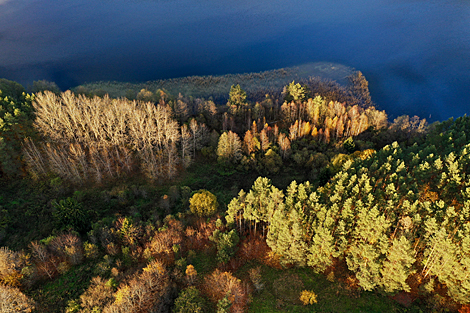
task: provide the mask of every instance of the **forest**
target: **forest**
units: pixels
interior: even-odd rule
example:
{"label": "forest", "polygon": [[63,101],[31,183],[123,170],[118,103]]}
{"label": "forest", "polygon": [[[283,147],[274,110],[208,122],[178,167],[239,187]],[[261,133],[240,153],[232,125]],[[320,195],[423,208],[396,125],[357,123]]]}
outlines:
{"label": "forest", "polygon": [[371,98],[365,76],[355,71],[344,85],[313,77],[289,83],[282,88],[251,86],[249,93],[236,83],[226,90],[226,97],[197,98],[155,86],[115,97],[81,87],[63,92],[52,82],[37,81],[28,90],[16,83],[0,78],[0,312],[452,312],[470,312],[470,184],[467,176],[470,170],[470,119],[466,116],[430,124],[424,119],[404,115],[390,120],[385,111],[378,110]]}

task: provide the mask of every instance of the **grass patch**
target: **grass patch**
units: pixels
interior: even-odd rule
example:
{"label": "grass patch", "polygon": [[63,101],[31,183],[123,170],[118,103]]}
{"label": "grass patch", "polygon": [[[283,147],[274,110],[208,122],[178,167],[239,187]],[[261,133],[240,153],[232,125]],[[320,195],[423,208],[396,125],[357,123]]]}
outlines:
{"label": "grass patch", "polygon": [[[323,274],[315,274],[311,269],[305,268],[295,268],[282,270],[278,270],[267,266],[262,266],[262,276],[265,287],[261,292],[253,294],[253,299],[248,312],[255,313],[278,312],[358,312],[367,312],[371,313],[388,312],[422,312],[419,308],[415,306],[408,308],[403,307],[386,296],[371,292],[350,291],[339,281],[329,282]],[[303,306],[298,299],[302,290],[306,290],[313,291],[317,296],[317,303],[312,305]],[[298,293],[295,300],[292,298]]]}
{"label": "grass patch", "polygon": [[192,261],[188,263],[193,265],[197,272],[200,278],[212,272],[217,266],[216,254],[215,247],[212,248],[205,251],[201,251],[197,252],[195,257],[190,260]]}

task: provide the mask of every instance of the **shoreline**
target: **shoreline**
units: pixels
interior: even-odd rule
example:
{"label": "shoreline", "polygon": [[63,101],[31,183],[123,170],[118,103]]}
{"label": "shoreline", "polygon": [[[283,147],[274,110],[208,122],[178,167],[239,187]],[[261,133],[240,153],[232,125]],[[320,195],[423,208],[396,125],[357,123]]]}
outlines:
{"label": "shoreline", "polygon": [[238,84],[246,91],[248,95],[256,98],[261,93],[280,93],[282,88],[294,80],[296,82],[308,79],[314,77],[326,81],[332,81],[337,83],[342,86],[347,86],[348,82],[347,77],[356,71],[355,69],[337,63],[327,62],[316,62],[303,64],[296,66],[265,71],[247,73],[218,75],[196,76],[191,76],[135,83],[112,81],[102,81],[87,83],[72,88],[72,91],[79,93],[99,95],[109,94],[110,97],[117,98],[125,97],[130,98],[135,98],[139,92],[143,89],[156,93],[157,91],[162,90],[175,97],[180,93],[187,97],[200,98],[207,98],[211,97],[217,101],[225,100],[228,96],[231,86]]}

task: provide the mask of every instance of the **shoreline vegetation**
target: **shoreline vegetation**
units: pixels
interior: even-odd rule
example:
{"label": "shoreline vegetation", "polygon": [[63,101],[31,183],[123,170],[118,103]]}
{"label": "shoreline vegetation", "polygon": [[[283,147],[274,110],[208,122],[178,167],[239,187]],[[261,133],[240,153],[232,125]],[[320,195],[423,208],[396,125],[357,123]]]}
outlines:
{"label": "shoreline vegetation", "polygon": [[466,116],[428,125],[425,119],[403,115],[390,122],[385,111],[376,110],[369,93],[367,79],[359,72],[327,62],[257,73],[183,78],[137,84],[106,82],[87,84],[62,93],[53,82],[35,81],[30,94],[18,83],[0,79],[0,304],[6,304],[6,310],[24,312],[218,312],[470,312],[470,138],[470,119]]}
{"label": "shoreline vegetation", "polygon": [[125,97],[131,100],[144,98],[146,96],[140,91],[145,90],[155,95],[162,91],[175,97],[180,93],[186,97],[212,99],[218,104],[224,104],[228,99],[228,93],[231,86],[239,84],[247,94],[247,98],[253,102],[262,101],[267,93],[275,97],[281,94],[283,87],[293,81],[304,83],[311,80],[318,84],[322,83],[324,89],[340,88],[349,85],[348,77],[354,73],[354,69],[340,64],[325,62],[303,64],[298,66],[253,73],[231,74],[216,76],[192,76],[159,80],[142,83],[110,82],[97,82],[87,83],[71,89],[75,92],[80,94],[104,96],[106,94],[113,98]]}

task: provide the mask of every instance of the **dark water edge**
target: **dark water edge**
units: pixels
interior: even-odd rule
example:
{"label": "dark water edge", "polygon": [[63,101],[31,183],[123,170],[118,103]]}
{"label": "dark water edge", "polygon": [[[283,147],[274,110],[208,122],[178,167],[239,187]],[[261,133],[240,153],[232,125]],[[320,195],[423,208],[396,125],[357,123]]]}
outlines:
{"label": "dark water edge", "polygon": [[316,62],[334,62],[362,71],[369,81],[372,98],[380,109],[385,109],[391,118],[404,114],[422,116],[432,121],[460,116],[468,112],[470,107],[470,8],[470,2],[459,0],[343,0],[328,2],[297,0],[290,2],[269,0],[231,2],[207,0],[200,1],[186,0],[117,0],[113,1],[71,0],[54,1],[38,0],[0,0],[0,76],[28,86],[35,80],[43,79],[55,82],[64,90],[89,82],[102,81],[141,82],[196,75],[222,75],[228,73],[258,72]]}
{"label": "dark water edge", "polygon": [[[132,67],[124,72],[122,68],[118,69],[111,64],[105,67],[102,65],[94,67],[87,64],[86,60],[82,60],[86,71],[78,66],[70,68],[70,62],[65,62],[61,65],[53,62],[49,63],[38,64],[32,67],[16,68],[14,77],[11,69],[0,67],[0,77],[9,79],[19,82],[28,89],[32,84],[31,77],[37,77],[37,80],[42,79],[44,71],[48,71],[47,80],[57,83],[60,89],[64,91],[83,85],[96,85],[113,83],[122,84],[131,84],[145,86],[156,80],[175,79],[194,76],[222,76],[228,74],[216,69],[193,67],[195,68],[184,68],[174,71],[174,75],[169,75],[169,71],[150,69],[139,73],[139,78],[145,78],[141,80],[136,78],[132,79]],[[408,93],[403,94],[391,93],[382,82],[385,79],[390,82],[400,84],[395,77],[384,78],[383,76],[374,72],[362,71],[368,81],[372,98],[377,108],[381,110],[386,110],[390,120],[402,115],[407,114],[411,116],[416,115],[431,122],[444,120],[450,117],[457,117],[467,114],[469,105],[462,105],[462,99],[470,98],[470,94],[466,91],[466,87],[470,86],[470,82],[455,81],[457,88],[461,92],[455,92],[442,99],[442,106],[436,104],[435,94],[429,94],[421,90],[413,91],[411,87]],[[345,83],[344,76],[340,77],[336,75],[325,75],[317,72],[307,73],[303,72],[296,75],[299,79],[311,76],[337,81],[341,84]],[[264,70],[250,72],[246,71],[235,71],[227,75],[258,73]],[[339,65],[352,71],[357,69]],[[419,82],[420,77],[414,78],[410,73],[411,79],[415,79]],[[107,79],[108,75],[113,78],[112,82]],[[320,63],[335,64],[328,62],[316,62]],[[300,68],[305,66],[300,64]]]}

